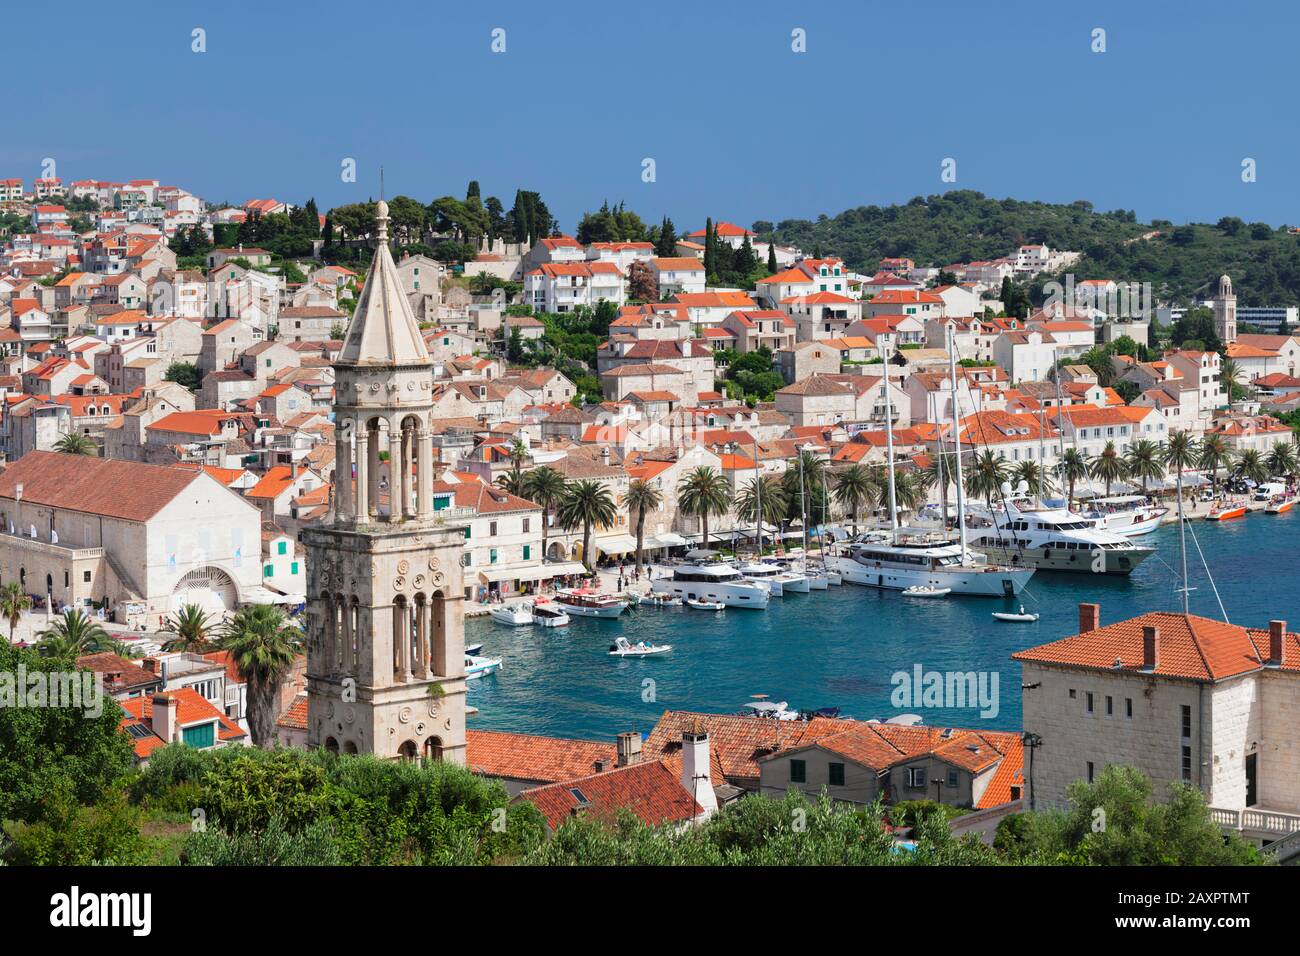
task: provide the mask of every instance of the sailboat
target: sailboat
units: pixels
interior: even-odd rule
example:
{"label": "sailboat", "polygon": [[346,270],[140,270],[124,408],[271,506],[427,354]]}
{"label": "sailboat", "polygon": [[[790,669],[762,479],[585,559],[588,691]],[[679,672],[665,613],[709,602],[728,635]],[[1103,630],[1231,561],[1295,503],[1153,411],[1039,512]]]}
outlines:
{"label": "sailboat", "polygon": [[[958,541],[953,543],[945,532],[899,531],[894,466],[892,415],[886,414],[887,470],[891,529],[884,535],[864,535],[831,561],[830,565],[846,582],[885,589],[901,590],[917,586],[948,589],[950,593],[995,597],[1012,597],[1020,593],[1034,573],[1033,568],[1015,568],[989,564],[985,555],[969,550],[965,525],[966,513],[959,435],[957,428],[955,348],[949,333],[950,373],[953,396],[953,421],[956,450]],[[889,367],[884,352],[886,335],[879,344],[882,361]]]}

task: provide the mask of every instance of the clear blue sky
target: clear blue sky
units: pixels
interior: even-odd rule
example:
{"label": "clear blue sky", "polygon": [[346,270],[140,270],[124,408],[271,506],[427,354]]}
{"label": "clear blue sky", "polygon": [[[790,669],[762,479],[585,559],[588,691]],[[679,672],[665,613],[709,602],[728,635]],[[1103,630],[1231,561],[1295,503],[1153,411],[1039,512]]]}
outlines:
{"label": "clear blue sky", "polygon": [[[1140,219],[1300,222],[1300,126],[1297,122],[1293,57],[1300,4],[1189,2],[774,2],[743,0],[449,3],[437,0],[146,2],[125,9],[104,3],[12,4],[5,10],[13,86],[0,145],[0,175],[35,179],[42,158],[53,157],[64,180],[158,177],[212,200],[316,198],[321,208],[378,195],[378,165],[385,165],[388,195],[461,196],[471,177],[510,206],[516,187],[538,189],[566,231],[604,199],[623,200],[650,222],[668,213],[680,229],[701,226],[706,215],[747,224],[756,219],[806,218],[955,188],[939,179],[943,158],[957,159],[957,186],[994,195],[1135,209]],[[339,180],[344,156],[358,161],[358,183]],[[207,53],[191,53],[192,28],[207,30]],[[1244,157],[1257,160],[1258,182],[1240,181]],[[506,53],[492,54],[490,32],[506,29]],[[1106,53],[1090,50],[1093,28],[1106,29]],[[657,162],[657,182],[640,181],[645,156]],[[806,30],[807,53],[790,50],[794,28]]]}

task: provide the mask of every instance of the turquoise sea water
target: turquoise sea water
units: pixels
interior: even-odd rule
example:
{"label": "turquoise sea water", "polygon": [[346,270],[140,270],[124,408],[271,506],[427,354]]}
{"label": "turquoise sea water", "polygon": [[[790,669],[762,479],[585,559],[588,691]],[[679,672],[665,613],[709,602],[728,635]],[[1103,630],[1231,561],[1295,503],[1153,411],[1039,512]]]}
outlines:
{"label": "turquoise sea water", "polygon": [[[1168,525],[1142,540],[1159,547],[1129,578],[1038,572],[1020,602],[1042,616],[1034,625],[998,623],[990,615],[995,610],[1014,610],[1014,602],[985,598],[907,599],[898,594],[849,585],[772,600],[767,611],[637,608],[613,621],[576,618],[566,629],[508,628],[483,617],[466,622],[466,642],[483,641],[485,654],[504,658],[501,672],[470,683],[469,702],[480,710],[469,727],[605,740],[624,730],[648,732],[665,709],[731,713],[760,692],[800,709],[838,705],[847,716],[887,718],[903,712],[922,713],[926,724],[1015,729],[1020,725],[1020,667],[1008,657],[1014,651],[1076,633],[1079,602],[1099,602],[1103,625],[1152,610],[1179,610],[1179,549],[1177,526]],[[1300,511],[1279,516],[1260,513],[1223,525],[1197,520],[1191,524],[1232,622],[1261,628],[1277,617],[1300,629]],[[891,707],[892,675],[920,665],[926,670],[997,673],[999,687],[997,716],[981,718],[977,709]],[[1188,540],[1191,612],[1214,618],[1222,616],[1190,534]],[[609,644],[618,635],[675,645],[671,653],[648,659],[609,658]]]}

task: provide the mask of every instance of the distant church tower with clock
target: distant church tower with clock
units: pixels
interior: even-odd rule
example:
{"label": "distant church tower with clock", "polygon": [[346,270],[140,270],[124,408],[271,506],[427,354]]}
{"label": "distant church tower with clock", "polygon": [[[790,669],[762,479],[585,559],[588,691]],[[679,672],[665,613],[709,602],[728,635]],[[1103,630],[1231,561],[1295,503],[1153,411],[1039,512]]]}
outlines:
{"label": "distant church tower with clock", "polygon": [[1217,296],[1211,300],[1215,332],[1220,341],[1226,344],[1237,340],[1237,312],[1236,299],[1229,276],[1225,274],[1220,277]]}
{"label": "distant church tower with clock", "polygon": [[377,243],[369,273],[334,367],[336,448],[333,517],[304,531],[308,569],[307,645],[308,745],[346,753],[370,753],[386,758],[430,757],[465,764],[465,698],[462,563],[464,529],[437,519],[433,510],[432,363],[388,248],[388,206],[380,200],[377,210]]}

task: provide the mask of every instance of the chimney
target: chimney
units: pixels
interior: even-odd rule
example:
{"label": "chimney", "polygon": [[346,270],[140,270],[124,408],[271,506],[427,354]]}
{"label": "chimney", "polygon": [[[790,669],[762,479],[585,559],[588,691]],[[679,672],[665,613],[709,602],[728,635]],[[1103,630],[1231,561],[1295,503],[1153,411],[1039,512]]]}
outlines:
{"label": "chimney", "polygon": [[157,693],[152,698],[152,728],[155,734],[168,743],[180,740],[180,730],[178,716],[178,707],[179,703],[176,697],[167,693]]}
{"label": "chimney", "polygon": [[593,762],[593,768],[596,773],[602,773],[610,769],[609,763],[608,759],[598,759]]}
{"label": "chimney", "polygon": [[606,446],[602,446],[601,451],[601,455],[602,463],[608,465],[610,460],[610,449]]}
{"label": "chimney", "polygon": [[1079,616],[1078,634],[1087,633],[1097,629],[1100,625],[1100,608],[1098,603],[1080,603],[1078,606]]}
{"label": "chimney", "polygon": [[1143,658],[1142,671],[1154,671],[1158,665],[1158,641],[1159,633],[1157,627],[1150,625],[1144,625],[1142,630],[1143,638]]}
{"label": "chimney", "polygon": [[297,459],[291,458],[290,465],[291,475],[291,479],[295,480],[298,476],[298,467],[299,467]]}
{"label": "chimney", "polygon": [[1286,631],[1286,622],[1281,620],[1272,620],[1269,625],[1269,657],[1267,663],[1271,666],[1282,666],[1284,651],[1284,642]]}
{"label": "chimney", "polygon": [[638,732],[624,732],[617,735],[617,766],[622,767],[640,762],[641,758],[642,738]]}
{"label": "chimney", "polygon": [[691,728],[683,732],[682,743],[682,784],[704,811],[699,819],[707,819],[718,808],[710,776],[710,757],[707,730],[697,721]]}

